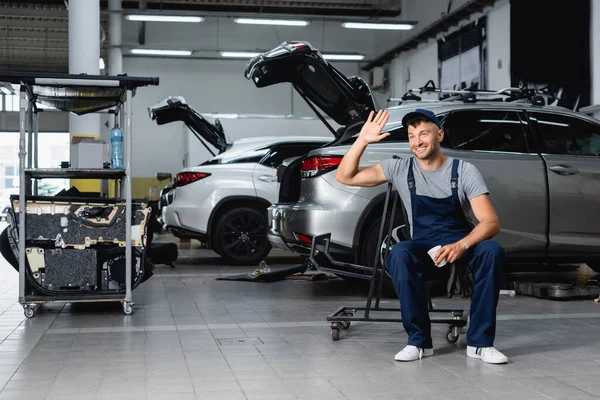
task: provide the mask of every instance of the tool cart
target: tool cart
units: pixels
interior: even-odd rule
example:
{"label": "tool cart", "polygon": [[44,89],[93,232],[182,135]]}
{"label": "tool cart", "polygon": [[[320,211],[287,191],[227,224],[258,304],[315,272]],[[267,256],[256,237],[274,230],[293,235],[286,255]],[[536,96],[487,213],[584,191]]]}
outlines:
{"label": "tool cart", "polygon": [[[19,303],[23,306],[26,317],[31,318],[41,304],[53,302],[99,302],[104,301],[121,302],[125,315],[133,312],[132,290],[151,275],[152,262],[147,262],[146,251],[149,246],[146,235],[147,223],[151,211],[146,204],[132,201],[131,178],[132,136],[132,99],[138,88],[158,84],[159,78],[143,77],[6,72],[0,72],[0,82],[20,85],[19,194],[11,197],[12,210],[9,214],[9,226],[2,234],[7,236],[10,251],[2,250],[6,258],[14,257],[14,267],[18,260],[19,283]],[[71,168],[37,169],[38,104],[46,105],[61,111],[82,115],[92,113],[107,112],[125,120],[125,169],[95,168]],[[92,195],[71,190],[52,196],[37,196],[39,179],[96,179],[104,182],[115,180],[114,197]]]}

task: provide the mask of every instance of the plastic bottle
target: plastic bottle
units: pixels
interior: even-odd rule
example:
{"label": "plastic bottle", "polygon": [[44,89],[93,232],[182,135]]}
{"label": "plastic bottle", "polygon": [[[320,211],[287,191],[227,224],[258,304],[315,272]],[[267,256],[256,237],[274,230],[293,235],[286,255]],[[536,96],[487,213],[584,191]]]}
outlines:
{"label": "plastic bottle", "polygon": [[264,274],[265,273],[270,272],[270,269],[265,261],[264,260],[259,263],[259,268],[255,269],[251,275],[254,277],[257,277]]}
{"label": "plastic bottle", "polygon": [[110,140],[111,146],[111,160],[110,164],[112,169],[123,169],[123,132],[120,128],[118,123],[115,123],[114,127],[111,130]]}

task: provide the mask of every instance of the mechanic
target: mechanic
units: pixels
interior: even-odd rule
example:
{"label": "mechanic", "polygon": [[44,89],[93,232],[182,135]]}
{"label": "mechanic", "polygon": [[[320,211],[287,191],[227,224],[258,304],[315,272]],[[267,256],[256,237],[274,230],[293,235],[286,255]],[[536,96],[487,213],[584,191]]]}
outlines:
{"label": "mechanic", "polygon": [[[475,166],[467,162],[446,156],[442,153],[440,144],[444,138],[442,125],[434,113],[428,110],[418,109],[403,116],[402,124],[407,130],[410,149],[414,156],[400,159],[387,159],[368,167],[359,167],[359,161],[368,144],[383,141],[390,133],[381,133],[389,118],[388,111],[371,112],[357,139],[345,155],[338,168],[336,178],[341,184],[370,187],[391,181],[399,194],[411,222],[411,240],[394,244],[386,262],[400,302],[403,325],[408,335],[408,345],[394,356],[396,361],[413,361],[433,354],[429,313],[423,278],[436,275],[441,269],[435,268],[444,262],[453,263],[458,260],[470,269],[474,279],[470,310],[470,323],[467,335],[467,356],[489,363],[500,364],[508,362],[507,357],[493,347],[496,328],[496,312],[505,257],[504,249],[496,242],[491,240],[499,231],[499,222],[494,208],[490,201],[488,189],[481,175]],[[432,258],[427,251],[438,245],[442,246]],[[467,216],[471,210],[478,222],[475,226]]]}

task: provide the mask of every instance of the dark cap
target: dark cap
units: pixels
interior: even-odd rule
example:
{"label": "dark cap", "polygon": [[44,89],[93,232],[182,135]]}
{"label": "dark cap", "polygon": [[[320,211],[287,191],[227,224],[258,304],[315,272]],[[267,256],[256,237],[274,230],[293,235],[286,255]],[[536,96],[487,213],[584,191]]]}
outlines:
{"label": "dark cap", "polygon": [[415,111],[407,113],[402,119],[402,125],[408,129],[407,122],[410,118],[419,117],[424,117],[430,121],[434,123],[441,129],[443,128],[441,123],[434,113],[428,110],[422,109],[416,109]]}

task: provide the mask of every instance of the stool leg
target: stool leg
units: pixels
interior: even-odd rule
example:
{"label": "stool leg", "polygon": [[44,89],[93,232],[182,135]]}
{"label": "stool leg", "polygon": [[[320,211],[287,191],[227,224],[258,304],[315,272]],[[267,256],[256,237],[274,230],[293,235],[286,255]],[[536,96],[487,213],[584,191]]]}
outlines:
{"label": "stool leg", "polygon": [[424,284],[425,291],[428,304],[428,309],[430,312],[434,310],[432,302],[431,296],[428,289],[426,284]]}

